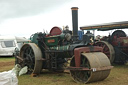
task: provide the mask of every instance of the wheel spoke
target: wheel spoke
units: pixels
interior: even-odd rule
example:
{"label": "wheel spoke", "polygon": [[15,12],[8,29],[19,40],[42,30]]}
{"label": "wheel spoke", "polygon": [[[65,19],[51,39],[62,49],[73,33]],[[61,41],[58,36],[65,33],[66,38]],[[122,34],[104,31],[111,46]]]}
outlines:
{"label": "wheel spoke", "polygon": [[103,52],[108,55],[111,53],[108,51],[104,52],[106,51]]}

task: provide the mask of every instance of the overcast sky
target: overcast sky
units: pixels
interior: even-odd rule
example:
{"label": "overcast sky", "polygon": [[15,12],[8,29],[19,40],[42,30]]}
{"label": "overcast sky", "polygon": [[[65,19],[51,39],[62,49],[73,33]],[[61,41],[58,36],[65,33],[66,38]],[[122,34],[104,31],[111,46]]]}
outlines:
{"label": "overcast sky", "polygon": [[[113,22],[124,21],[128,21],[128,10],[127,12],[128,4],[127,6],[128,1],[126,0],[0,0],[0,35],[10,35],[26,37],[28,38],[31,34],[38,32],[43,32],[44,30],[49,32],[52,27],[55,26],[63,27],[64,26],[69,25],[70,29],[72,29],[72,22],[71,11],[71,7],[77,7],[79,8],[78,13],[79,23],[79,27],[81,26],[97,24]],[[100,32],[96,32],[97,35]],[[102,33],[101,31],[102,35],[104,35],[103,31]]]}

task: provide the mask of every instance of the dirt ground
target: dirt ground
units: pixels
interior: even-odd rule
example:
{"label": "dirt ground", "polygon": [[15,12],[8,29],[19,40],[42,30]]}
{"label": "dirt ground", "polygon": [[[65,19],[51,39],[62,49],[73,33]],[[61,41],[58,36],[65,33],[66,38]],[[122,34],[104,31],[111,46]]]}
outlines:
{"label": "dirt ground", "polygon": [[[48,72],[49,73],[43,72],[37,77],[31,77],[31,75],[26,75],[18,76],[18,83],[19,81],[18,85],[128,85],[128,64],[125,65],[114,65],[114,67],[111,71],[110,75],[103,81],[93,82],[89,84],[81,84],[80,82],[80,84],[73,81],[73,80],[69,73],[65,72],[67,73],[56,74]],[[15,64],[15,58],[0,58],[0,72],[7,71],[11,70],[14,66]]]}
{"label": "dirt ground", "polygon": [[13,59],[12,58],[9,62],[9,58],[8,60],[6,59],[4,60],[0,59],[0,72],[11,70],[14,66],[15,64],[15,60]]}
{"label": "dirt ground", "polygon": [[0,62],[0,68],[7,66],[11,66],[14,65],[14,61],[10,61],[12,62]]}

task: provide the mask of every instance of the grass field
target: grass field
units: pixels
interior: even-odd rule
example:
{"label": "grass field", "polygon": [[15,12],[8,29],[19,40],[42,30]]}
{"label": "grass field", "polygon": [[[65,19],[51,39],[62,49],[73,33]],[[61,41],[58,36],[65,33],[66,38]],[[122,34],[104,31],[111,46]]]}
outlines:
{"label": "grass field", "polygon": [[[32,77],[29,75],[23,75],[18,77],[18,80],[19,84],[17,85],[85,85],[85,84],[78,83],[74,82],[69,73],[52,73],[45,71],[47,72],[44,72],[40,75],[37,77]],[[108,78],[103,81],[100,81],[87,84],[86,85],[128,85],[128,65],[115,65],[113,69],[112,69],[110,74]],[[14,66],[14,62],[16,60],[12,57],[6,57],[8,58],[3,57],[1,58],[0,59],[0,72],[11,70]]]}

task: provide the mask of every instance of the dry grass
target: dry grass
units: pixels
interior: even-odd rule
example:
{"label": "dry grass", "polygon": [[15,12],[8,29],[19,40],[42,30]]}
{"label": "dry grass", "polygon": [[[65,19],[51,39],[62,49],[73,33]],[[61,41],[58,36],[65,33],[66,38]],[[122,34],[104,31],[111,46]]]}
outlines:
{"label": "dry grass", "polygon": [[4,62],[15,61],[15,58],[13,57],[0,57],[0,62]]}
{"label": "dry grass", "polygon": [[[40,75],[37,77],[32,77],[29,75],[23,75],[18,77],[19,83],[19,85],[85,85],[85,84],[77,83],[73,81],[70,75],[71,74],[65,73],[52,73],[45,71],[47,72],[44,72]],[[128,85],[128,65],[114,65],[116,66],[112,69],[110,74],[108,78],[103,81],[94,82],[89,84],[86,84],[87,85]],[[1,65],[0,70],[1,71],[7,71],[13,68],[14,66],[14,58],[0,58],[0,64],[2,64],[2,62],[6,62],[6,65],[3,65],[3,68]],[[8,65],[8,62],[12,62],[12,64]]]}
{"label": "dry grass", "polygon": [[11,70],[14,66],[15,58],[13,57],[0,57],[0,72],[5,71]]}

